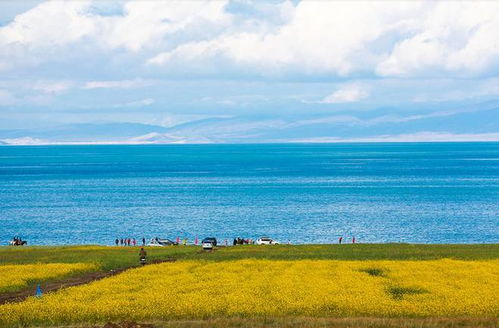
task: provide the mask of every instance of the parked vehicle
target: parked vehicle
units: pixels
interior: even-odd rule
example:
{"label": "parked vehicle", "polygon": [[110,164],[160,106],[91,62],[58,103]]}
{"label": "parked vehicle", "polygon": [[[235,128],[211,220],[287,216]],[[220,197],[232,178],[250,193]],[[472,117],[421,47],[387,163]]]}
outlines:
{"label": "parked vehicle", "polygon": [[269,237],[259,237],[261,238],[257,239],[255,243],[258,245],[275,245],[279,244],[279,242]]}
{"label": "parked vehicle", "polygon": [[152,238],[148,245],[146,246],[153,246],[151,247],[157,246],[162,247],[167,246],[178,245],[178,243],[168,239]]}
{"label": "parked vehicle", "polygon": [[212,250],[216,245],[217,247],[217,242],[216,238],[212,237],[207,237],[202,240],[202,248],[206,250]]}

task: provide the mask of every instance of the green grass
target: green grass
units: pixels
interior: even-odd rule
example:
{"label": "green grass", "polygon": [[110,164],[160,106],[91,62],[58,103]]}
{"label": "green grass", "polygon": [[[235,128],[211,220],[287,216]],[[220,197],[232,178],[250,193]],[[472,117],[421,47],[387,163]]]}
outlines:
{"label": "green grass", "polygon": [[395,300],[401,300],[403,299],[405,295],[414,295],[426,293],[428,291],[422,288],[412,287],[407,287],[393,286],[388,289],[388,291]]}
{"label": "green grass", "polygon": [[386,277],[386,273],[385,270],[378,268],[366,268],[359,271],[364,272],[372,276],[381,277]]}
{"label": "green grass", "polygon": [[[499,258],[499,244],[455,245],[392,244],[351,244],[349,245],[287,245],[265,246],[250,245],[231,247],[221,247],[213,252],[203,252],[200,247],[188,246],[179,246],[146,248],[148,255],[149,261],[168,258],[219,261],[235,260],[247,258],[278,260],[323,259],[354,260],[431,260],[445,258],[465,260],[483,260]],[[98,264],[103,270],[107,270],[128,267],[138,264],[139,247],[108,247],[104,246],[91,248],[80,246],[41,247],[0,247],[0,264],[54,263],[52,262],[66,263],[89,262]]]}
{"label": "green grass", "polygon": [[349,244],[345,245],[286,245],[266,246],[248,245],[233,247],[221,248],[214,252],[205,254],[191,253],[184,254],[184,258],[196,259],[201,258],[214,261],[235,260],[246,258],[251,258],[275,260],[329,259],[346,260],[432,260],[446,258],[465,260],[478,260],[495,259],[499,258],[499,244],[461,245],[434,245],[412,244]]}
{"label": "green grass", "polygon": [[[84,246],[64,246],[46,247],[42,246],[34,247],[30,246],[26,247],[0,247],[0,265],[5,264],[57,263],[95,263],[99,265],[101,269],[107,271],[113,269],[125,268],[139,264],[139,247],[105,247],[107,246],[89,248]],[[150,261],[174,257],[177,258],[199,251],[199,248],[189,247],[182,247],[164,247],[146,248],[148,253],[148,257]]]}

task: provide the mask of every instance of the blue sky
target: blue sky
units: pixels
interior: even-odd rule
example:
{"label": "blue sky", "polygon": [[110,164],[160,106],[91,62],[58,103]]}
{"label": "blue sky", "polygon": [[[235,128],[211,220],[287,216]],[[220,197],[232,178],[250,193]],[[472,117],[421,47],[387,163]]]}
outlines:
{"label": "blue sky", "polygon": [[[255,142],[371,140],[499,140],[499,37],[499,2],[331,1],[4,1],[0,3],[0,140],[9,143],[80,142]],[[107,132],[128,128],[120,123],[146,124],[150,127],[113,138]],[[95,129],[100,125],[106,136],[87,132],[82,123]],[[66,133],[50,134],[56,128]]]}

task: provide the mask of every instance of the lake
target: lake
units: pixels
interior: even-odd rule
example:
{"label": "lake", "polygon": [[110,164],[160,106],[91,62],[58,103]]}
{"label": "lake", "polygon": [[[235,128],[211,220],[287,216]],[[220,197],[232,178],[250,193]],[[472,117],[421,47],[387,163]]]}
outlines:
{"label": "lake", "polygon": [[0,146],[0,243],[5,244],[15,235],[20,235],[31,244],[112,244],[115,238],[187,237],[191,241],[208,236],[231,240],[235,237],[254,238],[267,235],[286,243],[335,243],[340,235],[349,243],[354,235],[358,242],[473,243],[499,243],[499,142],[476,143],[257,144],[247,145],[127,145],[29,146]]}

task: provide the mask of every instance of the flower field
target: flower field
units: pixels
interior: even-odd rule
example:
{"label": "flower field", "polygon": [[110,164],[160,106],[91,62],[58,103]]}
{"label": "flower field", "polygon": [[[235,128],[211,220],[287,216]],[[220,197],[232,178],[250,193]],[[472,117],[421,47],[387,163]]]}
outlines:
{"label": "flower field", "polygon": [[69,264],[61,263],[51,263],[47,264],[36,264],[14,265],[0,265],[0,292],[3,292],[17,290],[26,287],[31,282],[41,282],[50,279],[67,275],[72,273],[85,271],[94,269],[97,265],[89,263],[73,263]]}
{"label": "flower field", "polygon": [[101,322],[126,318],[135,320],[213,318],[221,317],[298,316],[325,317],[339,316],[343,317],[362,316],[391,317],[499,317],[499,260],[465,261],[447,259],[424,261],[379,261],[298,260],[294,261],[244,259],[218,262],[188,260],[152,265],[136,269],[86,285],[64,289],[54,293],[45,295],[41,299],[31,298],[21,303],[0,305],[0,326],[43,324],[53,325],[75,323]]}

